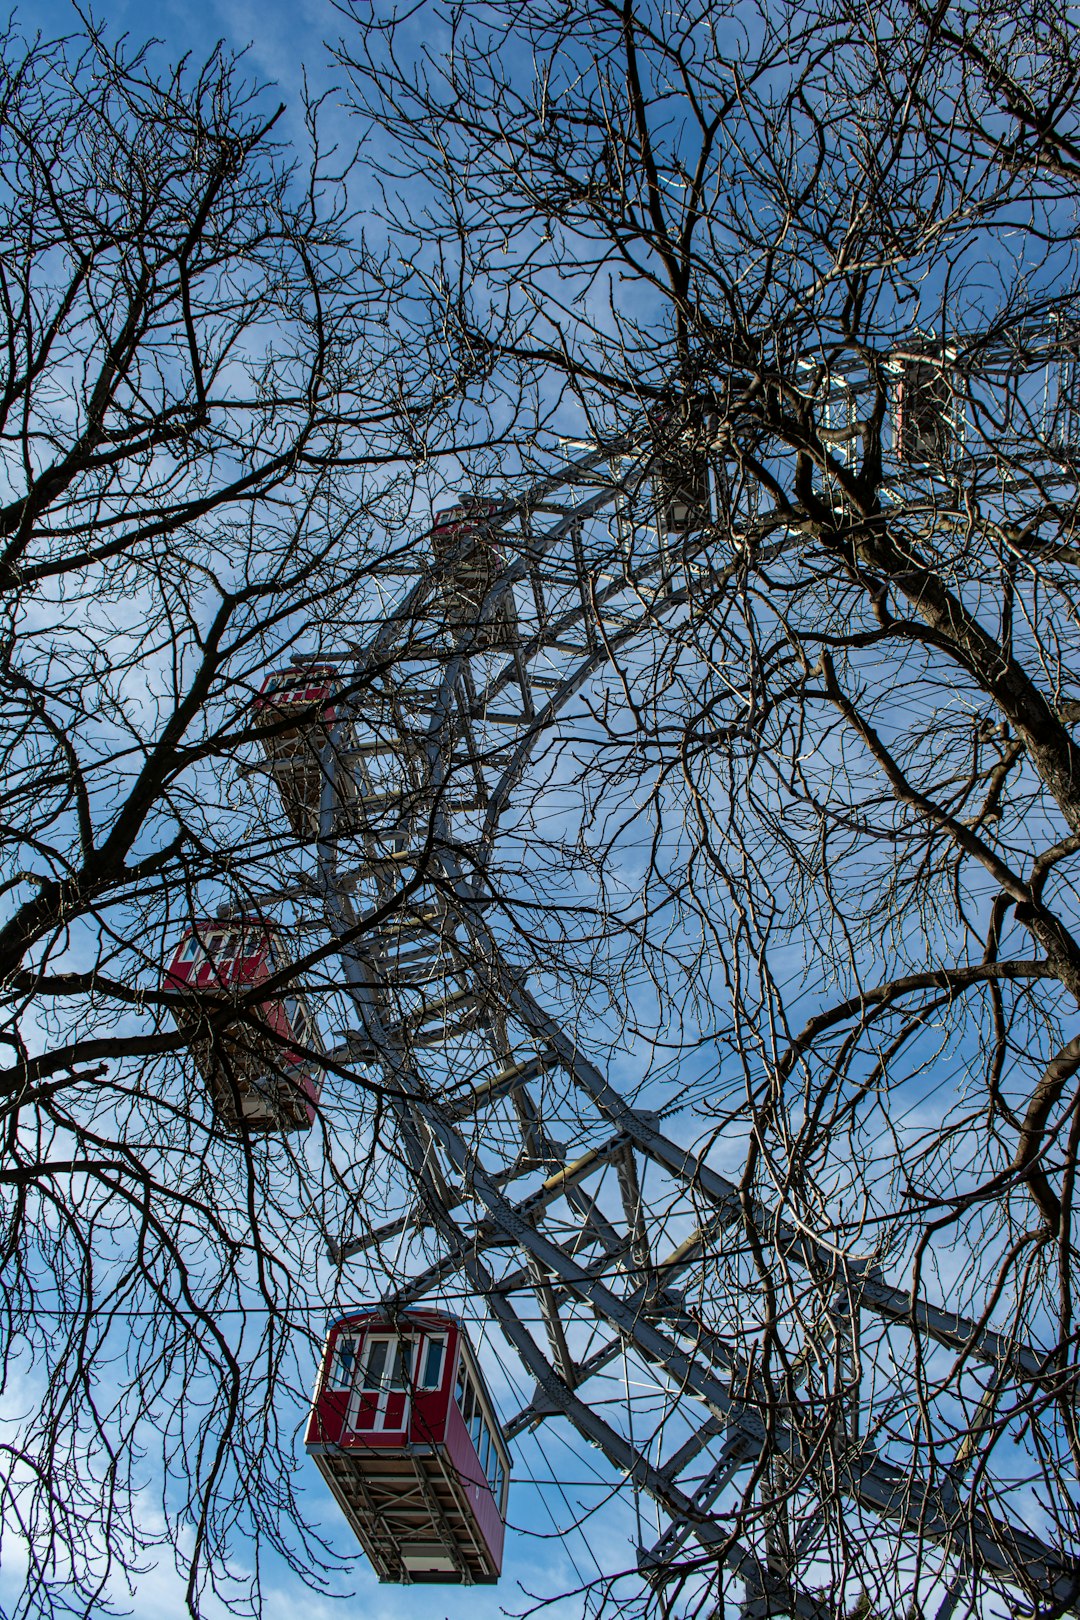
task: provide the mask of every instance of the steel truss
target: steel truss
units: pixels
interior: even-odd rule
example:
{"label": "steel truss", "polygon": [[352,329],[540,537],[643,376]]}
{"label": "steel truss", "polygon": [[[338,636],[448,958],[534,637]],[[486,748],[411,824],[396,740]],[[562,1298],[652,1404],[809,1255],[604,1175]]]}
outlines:
{"label": "steel truss", "polygon": [[[454,608],[455,570],[476,550],[476,534],[439,562],[417,562],[415,580],[369,644],[339,656],[345,700],[323,750],[316,880],[356,1017],[332,1059],[374,1065],[394,1092],[395,1137],[412,1181],[411,1203],[389,1220],[368,1225],[362,1212],[334,1250],[338,1261],[423,1237],[429,1261],[385,1300],[400,1308],[453,1285],[481,1299],[536,1386],[531,1400],[506,1426],[507,1439],[560,1416],[658,1507],[661,1528],[637,1556],[642,1575],[660,1590],[681,1570],[725,1564],[743,1590],[743,1615],[831,1616],[837,1611],[800,1577],[822,1552],[833,1499],[915,1544],[937,1546],[947,1585],[937,1620],[947,1620],[970,1578],[1037,1591],[1060,1611],[1077,1603],[1077,1572],[1019,1523],[961,1502],[961,1485],[983,1427],[1007,1398],[1053,1400],[1056,1373],[1038,1353],[1009,1337],[895,1286],[871,1264],[832,1248],[759,1203],[667,1132],[664,1120],[628,1103],[547,1007],[496,936],[490,870],[497,830],[536,747],[594,675],[659,620],[680,618],[735,584],[741,562],[713,571],[694,539],[661,536],[634,555],[629,508],[648,489],[648,459],[627,442],[587,450],[498,510],[481,532],[503,559],[478,593],[474,566],[470,614]],[[963,1361],[981,1413],[948,1471],[928,1477],[880,1447],[864,1401],[868,1366],[881,1364],[901,1340],[923,1359],[940,1352]],[[786,1384],[771,1386],[745,1350],[761,1320],[766,1278],[786,1304],[792,1353]],[[663,1413],[643,1436],[609,1393],[632,1368],[661,1392]],[[733,1535],[732,1492],[759,1512]],[[602,514],[608,548],[586,547],[588,525]]]}

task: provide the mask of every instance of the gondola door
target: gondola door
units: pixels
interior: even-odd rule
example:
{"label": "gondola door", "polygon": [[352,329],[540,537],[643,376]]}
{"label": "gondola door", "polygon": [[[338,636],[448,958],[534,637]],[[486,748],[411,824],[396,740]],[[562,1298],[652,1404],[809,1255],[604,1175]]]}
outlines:
{"label": "gondola door", "polygon": [[411,1413],[411,1392],[416,1344],[414,1339],[386,1333],[369,1333],[365,1337],[357,1382],[354,1388],[348,1425],[354,1432],[370,1434],[399,1434],[407,1430]]}

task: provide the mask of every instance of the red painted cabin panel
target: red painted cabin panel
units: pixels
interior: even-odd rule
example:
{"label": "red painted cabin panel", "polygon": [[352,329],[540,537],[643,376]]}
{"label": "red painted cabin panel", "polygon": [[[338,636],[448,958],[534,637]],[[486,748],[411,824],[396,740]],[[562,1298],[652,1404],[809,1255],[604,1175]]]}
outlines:
{"label": "red painted cabin panel", "polygon": [[330,1328],[307,1432],[307,1445],[381,1580],[397,1582],[495,1583],[501,1570],[510,1461],[492,1403],[465,1334],[456,1317],[437,1311],[409,1310],[392,1322],[379,1310],[351,1313]]}
{"label": "red painted cabin panel", "polygon": [[323,775],[319,757],[336,716],[333,701],[338,680],[333,666],[306,663],[269,673],[259,694],[252,700],[251,709],[265,755],[270,764],[292,830],[307,843],[318,838]]}
{"label": "red painted cabin panel", "polygon": [[322,1074],[310,1053],[319,1049],[318,1034],[303,996],[293,994],[256,1003],[251,1010],[255,1020],[214,1029],[207,1023],[207,1010],[199,1001],[236,999],[280,971],[286,960],[277,930],[263,921],[230,920],[193,922],[180,940],[163,980],[177,1024],[191,1034],[191,1051],[207,1085],[219,1123],[232,1132],[307,1130],[313,1123]]}

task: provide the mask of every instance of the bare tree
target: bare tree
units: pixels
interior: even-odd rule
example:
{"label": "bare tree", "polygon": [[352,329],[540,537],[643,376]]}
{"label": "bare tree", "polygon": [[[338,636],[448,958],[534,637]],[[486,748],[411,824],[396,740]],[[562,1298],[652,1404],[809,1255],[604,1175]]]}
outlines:
{"label": "bare tree", "polygon": [[[202,1083],[189,1051],[192,1016],[212,1048],[242,1070],[245,1049],[288,1068],[253,994],[195,996],[184,1020],[162,976],[186,927],[216,913],[262,915],[259,893],[296,883],[301,836],[261,815],[273,780],[255,770],[238,788],[232,765],[257,762],[289,724],[286,712],[251,708],[268,675],[300,651],[315,659],[379,604],[371,564],[388,562],[367,475],[400,455],[440,402],[419,347],[386,368],[393,277],[359,246],[346,206],[347,161],[320,146],[313,112],[304,167],[277,142],[281,111],[224,55],[169,71],[152,52],[125,51],[93,30],[65,41],[4,40],[2,76],[2,531],[3,983],[3,1340],[8,1399],[26,1418],[8,1431],[2,1489],[9,1558],[28,1567],[19,1613],[105,1612],[158,1547],[174,1548],[194,1613],[209,1582],[242,1611],[256,1603],[258,1576],[229,1577],[230,1548],[253,1570],[266,1544],[318,1574],[322,1552],[289,1537],[295,1420],[306,1399],[313,1320],[307,1282],[322,1229],[300,1154],[236,1130]],[[275,977],[279,997],[312,955],[310,937],[286,930]],[[411,499],[390,470],[379,476],[389,505]]]}
{"label": "bare tree", "polygon": [[[385,131],[387,213],[434,333],[485,368],[476,404],[505,417],[503,465],[544,466],[560,433],[595,445],[623,469],[620,528],[580,554],[597,605],[616,562],[631,583],[661,549],[670,612],[648,592],[635,642],[608,623],[613,686],[594,688],[590,720],[550,742],[546,780],[562,780],[560,839],[549,842],[546,897],[533,880],[545,834],[541,785],[520,848],[486,869],[515,937],[584,1041],[604,1045],[614,1007],[631,1050],[653,1052],[650,1108],[694,1107],[709,1148],[731,1164],[749,1220],[746,1247],[693,1273],[698,1318],[756,1378],[761,1419],[781,1441],[738,1500],[714,1511],[727,1533],[755,1523],[776,1588],[757,1612],[791,1612],[793,1573],[835,1603],[900,1612],[929,1601],[935,1512],[969,1556],[933,1604],[990,1603],[977,1530],[1008,1512],[1039,1528],[1066,1573],[1052,1591],[1028,1568],[1011,1577],[1046,1614],[1075,1602],[1077,1470],[1074,1192],[1080,1136],[1076,858],[1080,845],[1075,538],[1080,407],[1075,211],[1080,94],[1064,8],[758,7],[575,0],[563,5],[482,4],[353,18],[340,47],[360,109]],[[863,1331],[847,1363],[836,1312],[862,1313],[870,1288],[838,1302],[836,1272],[799,1280],[773,1222],[920,1299],[930,1294],[1035,1359],[1018,1383],[1006,1348],[973,1379],[972,1336],[950,1352]],[[921,1501],[925,1534],[882,1536],[850,1487],[872,1452],[893,1479],[886,1520]],[[561,869],[574,890],[561,911],[550,884]]]}
{"label": "bare tree", "polygon": [[[159,1544],[175,1550],[195,1613],[211,1588],[239,1613],[257,1608],[262,1546],[319,1584],[337,1560],[306,1533],[292,1468],[324,1298],[483,1300],[535,1387],[507,1428],[521,1437],[559,1420],[605,1455],[648,1581],[601,1564],[588,1604],[657,1612],[827,1615],[1075,1606],[1077,1466],[1072,1208],[1077,1144],[1076,748],[1074,522],[1080,398],[1074,219],[1078,88],[1061,11],[745,7],[496,3],[353,21],[340,51],[362,111],[385,132],[378,256],[344,209],[340,159],[318,148],[302,183],[274,145],[274,115],[224,59],[165,76],[102,41],[5,48],[5,642],[5,1366],[29,1413],[9,1451],[4,1514],[29,1565],[22,1613],[103,1611]],[[274,935],[274,977],[179,991],[162,973],[181,938],[197,953],[216,927]],[[265,1011],[278,995],[316,1012],[298,1055],[326,1080],[307,1133],[244,1128],[251,1065],[300,1112],[297,1049]],[[460,451],[472,499],[416,543],[412,504]],[[322,672],[304,738],[269,675]],[[163,1528],[147,1532],[141,1460],[151,1442]],[[641,1492],[668,1517],[646,1532]],[[241,1540],[255,1573],[229,1574]]]}

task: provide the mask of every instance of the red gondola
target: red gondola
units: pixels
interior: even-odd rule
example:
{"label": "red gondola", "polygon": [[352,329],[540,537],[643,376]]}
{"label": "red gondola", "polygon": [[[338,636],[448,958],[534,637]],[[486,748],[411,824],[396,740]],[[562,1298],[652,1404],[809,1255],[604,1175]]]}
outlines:
{"label": "red gondola", "polygon": [[319,757],[335,718],[333,699],[337,683],[334,667],[310,663],[276,671],[268,675],[252,704],[253,717],[262,734],[260,738],[293,831],[307,843],[317,839],[319,832],[319,815],[324,777]]}
{"label": "red gondola", "polygon": [[657,436],[657,454],[652,466],[651,475],[657,518],[664,532],[671,534],[689,534],[707,527],[712,520],[709,460],[706,453],[703,430],[699,424],[692,428],[685,422],[681,431],[674,430],[672,413],[661,408],[649,413],[649,421]]}
{"label": "red gondola", "polygon": [[475,625],[474,646],[491,647],[511,645],[516,632],[516,619],[511,599],[505,597],[490,618],[480,622],[481,607],[505,561],[502,551],[490,538],[478,532],[484,521],[497,511],[500,503],[477,496],[464,496],[455,506],[435,512],[431,535],[432,556],[436,562],[442,562],[476,533],[476,545],[457,559],[443,585],[443,595],[451,625]]}
{"label": "red gondola", "polygon": [[205,920],[192,923],[180,941],[163,980],[177,1024],[190,1034],[193,1057],[208,1086],[215,1113],[225,1129],[238,1134],[244,1131],[286,1132],[311,1128],[321,1085],[321,1073],[310,1052],[319,1050],[319,1037],[304,998],[295,992],[246,1007],[246,1017],[228,1025],[214,1026],[206,1001],[240,1000],[240,996],[277,973],[287,964],[278,930],[266,922],[244,919],[225,922]]}
{"label": "red gondola", "polygon": [[501,1570],[510,1461],[490,1397],[460,1322],[450,1314],[425,1309],[402,1312],[392,1322],[382,1310],[351,1312],[330,1327],[307,1432],[306,1444],[382,1582],[495,1583]]}
{"label": "red gondola", "polygon": [[948,454],[956,430],[956,406],[952,374],[948,366],[929,354],[926,359],[908,355],[896,362],[900,374],[894,396],[894,437],[897,459],[905,463],[930,463],[939,461]]}
{"label": "red gondola", "polygon": [[665,532],[672,534],[690,534],[707,527],[712,522],[709,468],[704,454],[691,448],[681,453],[670,453],[653,469],[653,483]]}

